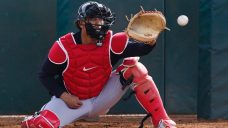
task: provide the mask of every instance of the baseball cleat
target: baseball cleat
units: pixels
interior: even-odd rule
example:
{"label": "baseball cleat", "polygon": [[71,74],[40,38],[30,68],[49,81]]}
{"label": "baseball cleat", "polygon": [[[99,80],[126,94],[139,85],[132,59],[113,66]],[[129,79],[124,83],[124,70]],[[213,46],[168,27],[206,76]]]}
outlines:
{"label": "baseball cleat", "polygon": [[172,120],[160,120],[159,124],[157,128],[177,128],[176,125],[176,123]]}

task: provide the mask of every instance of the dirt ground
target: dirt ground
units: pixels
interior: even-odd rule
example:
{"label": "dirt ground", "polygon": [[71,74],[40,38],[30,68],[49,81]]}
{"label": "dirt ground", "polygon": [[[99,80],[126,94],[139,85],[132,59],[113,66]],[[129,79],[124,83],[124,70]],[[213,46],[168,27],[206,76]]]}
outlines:
{"label": "dirt ground", "polygon": [[[81,120],[71,124],[65,127],[66,128],[138,128],[139,124],[139,123],[143,117],[143,115],[108,115],[104,116],[101,116],[99,120],[100,121],[85,121]],[[171,118],[177,123],[177,127],[180,128],[228,128],[228,120],[197,120],[196,116],[194,115],[171,115]],[[22,120],[24,116],[0,116],[0,128],[20,128],[20,125],[19,125]],[[153,128],[149,121],[146,121],[144,127],[145,128]]]}

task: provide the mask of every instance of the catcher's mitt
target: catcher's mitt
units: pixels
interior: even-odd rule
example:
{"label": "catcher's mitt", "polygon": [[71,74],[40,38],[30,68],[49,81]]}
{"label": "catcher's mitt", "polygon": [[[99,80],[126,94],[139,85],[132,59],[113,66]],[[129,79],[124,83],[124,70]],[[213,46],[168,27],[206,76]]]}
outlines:
{"label": "catcher's mitt", "polygon": [[161,31],[163,31],[166,27],[166,20],[163,14],[159,11],[144,11],[142,8],[142,10],[133,16],[129,21],[129,23],[127,27],[126,32],[129,37],[134,39],[138,41],[153,45]]}

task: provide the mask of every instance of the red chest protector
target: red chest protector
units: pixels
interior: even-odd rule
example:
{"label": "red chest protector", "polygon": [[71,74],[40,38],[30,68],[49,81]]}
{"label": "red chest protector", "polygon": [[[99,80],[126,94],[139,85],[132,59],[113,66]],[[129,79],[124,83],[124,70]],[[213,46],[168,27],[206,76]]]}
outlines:
{"label": "red chest protector", "polygon": [[63,73],[63,77],[67,90],[72,94],[77,96],[81,99],[85,99],[97,96],[101,91],[108,80],[110,76],[112,69],[112,67],[110,63],[110,59],[109,55],[110,47],[109,43],[111,38],[111,32],[109,32],[106,37],[103,41],[103,46],[101,47],[96,46],[96,44],[90,44],[86,45],[76,44],[70,32],[69,34],[68,34],[60,38],[60,42],[65,49],[66,49],[68,57],[68,62],[67,67]]}
{"label": "red chest protector", "polygon": [[59,39],[52,47],[49,53],[49,60],[53,63],[57,64],[61,64],[67,61],[67,65],[66,69],[62,73],[66,89],[72,94],[77,96],[81,99],[86,99],[98,96],[107,82],[110,76],[112,70],[112,66],[110,60],[110,51],[116,54],[121,54],[124,50],[128,42],[128,38],[125,33],[118,33],[112,36],[112,31],[109,31],[103,41],[103,45],[100,47],[95,44],[77,44],[74,39],[72,33],[69,33]]}

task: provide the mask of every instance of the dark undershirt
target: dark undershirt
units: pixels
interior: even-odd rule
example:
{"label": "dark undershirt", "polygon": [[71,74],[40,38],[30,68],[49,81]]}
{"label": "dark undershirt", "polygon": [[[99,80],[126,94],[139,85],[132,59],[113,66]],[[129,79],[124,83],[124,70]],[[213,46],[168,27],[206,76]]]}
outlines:
{"label": "dark undershirt", "polygon": [[[59,65],[52,63],[47,57],[43,64],[41,69],[39,72],[39,78],[41,82],[47,89],[51,95],[55,95],[56,97],[60,97],[62,93],[66,91],[63,81],[62,73],[64,70],[67,64],[67,62],[64,63]],[[134,41],[129,39],[127,46],[122,54],[118,55],[119,54],[115,54],[111,51],[110,50],[110,55],[112,67],[121,59],[128,57],[141,56],[148,54],[153,49],[155,45],[153,46],[138,42]],[[80,32],[78,32],[74,34],[74,37],[77,43],[80,44],[81,44],[81,36]]]}

